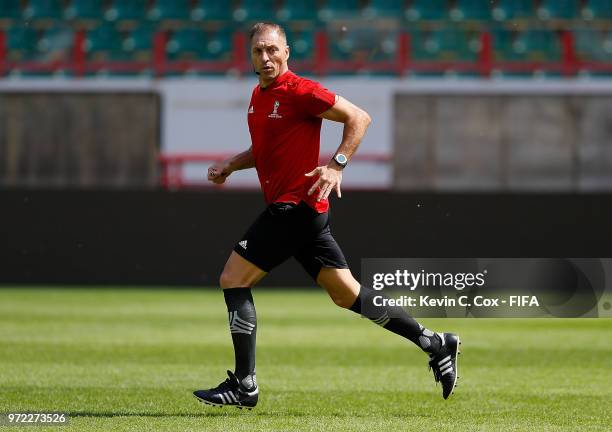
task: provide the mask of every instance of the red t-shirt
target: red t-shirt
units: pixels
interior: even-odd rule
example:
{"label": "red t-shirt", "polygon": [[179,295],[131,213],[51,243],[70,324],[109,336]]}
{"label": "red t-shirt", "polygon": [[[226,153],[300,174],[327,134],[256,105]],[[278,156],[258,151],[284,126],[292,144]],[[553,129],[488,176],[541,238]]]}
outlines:
{"label": "red t-shirt", "polygon": [[252,150],[259,179],[266,203],[281,202],[298,203],[302,200],[319,213],[327,212],[329,205],[327,200],[316,201],[318,191],[308,197],[307,192],[318,177],[308,177],[304,175],[317,167],[319,159],[321,119],[317,116],[332,107],[335,102],[335,94],[322,87],[319,83],[300,77],[288,70],[264,89],[257,85],[253,91],[247,115],[252,144]]}

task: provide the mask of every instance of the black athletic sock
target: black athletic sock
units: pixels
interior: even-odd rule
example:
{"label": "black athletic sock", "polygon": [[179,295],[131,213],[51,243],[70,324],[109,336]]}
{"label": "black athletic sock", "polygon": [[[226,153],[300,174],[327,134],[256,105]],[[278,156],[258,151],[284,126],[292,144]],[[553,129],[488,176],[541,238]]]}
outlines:
{"label": "black athletic sock", "polygon": [[255,359],[256,337],[256,312],[250,288],[232,288],[223,290],[229,316],[229,322],[231,334],[233,342],[235,357],[235,374],[240,381],[248,387],[251,387],[250,383],[255,384]]}
{"label": "black athletic sock", "polygon": [[369,319],[373,322],[392,332],[407,338],[428,353],[433,353],[439,350],[441,343],[439,336],[432,331],[425,328],[415,320],[400,306],[376,306],[373,301],[374,297],[379,296],[387,298],[381,291],[376,291],[368,287],[361,286],[359,294],[355,302],[349,309]]}

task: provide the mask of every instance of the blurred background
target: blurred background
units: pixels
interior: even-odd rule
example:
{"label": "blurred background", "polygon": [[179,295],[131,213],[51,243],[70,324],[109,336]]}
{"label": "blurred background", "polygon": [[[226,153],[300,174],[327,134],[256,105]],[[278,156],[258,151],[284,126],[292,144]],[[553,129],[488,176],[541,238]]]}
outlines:
{"label": "blurred background", "polygon": [[[213,285],[231,248],[264,205],[254,171],[235,173],[223,187],[209,187],[204,178],[207,165],[243,150],[251,144],[245,118],[251,91],[257,81],[249,61],[248,28],[257,21],[275,21],[285,26],[291,51],[290,69],[317,81],[369,111],[374,120],[360,149],[345,172],[344,198],[333,203],[334,231],[357,275],[361,257],[579,257],[610,257],[612,169],[612,0],[222,0],[0,0],[0,283],[147,284]],[[263,283],[283,286],[312,284],[295,263],[288,263]],[[341,141],[342,125],[324,123],[321,162],[326,163]]]}

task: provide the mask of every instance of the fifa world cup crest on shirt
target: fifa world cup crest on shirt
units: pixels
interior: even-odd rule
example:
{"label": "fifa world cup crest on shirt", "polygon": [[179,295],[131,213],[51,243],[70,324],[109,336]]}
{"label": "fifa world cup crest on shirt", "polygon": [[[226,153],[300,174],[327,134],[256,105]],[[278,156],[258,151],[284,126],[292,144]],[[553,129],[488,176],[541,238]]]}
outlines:
{"label": "fifa world cup crest on shirt", "polygon": [[280,103],[277,99],[274,103],[274,107],[272,113],[267,117],[272,118],[282,118],[282,115],[278,114],[278,109],[280,105]]}

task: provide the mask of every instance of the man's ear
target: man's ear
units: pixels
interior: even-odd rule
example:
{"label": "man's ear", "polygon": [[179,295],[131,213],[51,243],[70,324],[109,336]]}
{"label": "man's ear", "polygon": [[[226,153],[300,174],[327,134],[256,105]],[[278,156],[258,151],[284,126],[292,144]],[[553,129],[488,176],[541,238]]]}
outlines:
{"label": "man's ear", "polygon": [[286,46],[286,50],[287,60],[289,59],[290,55],[290,48],[287,44]]}

